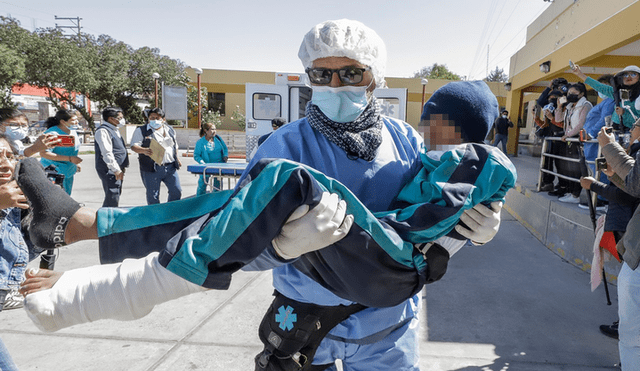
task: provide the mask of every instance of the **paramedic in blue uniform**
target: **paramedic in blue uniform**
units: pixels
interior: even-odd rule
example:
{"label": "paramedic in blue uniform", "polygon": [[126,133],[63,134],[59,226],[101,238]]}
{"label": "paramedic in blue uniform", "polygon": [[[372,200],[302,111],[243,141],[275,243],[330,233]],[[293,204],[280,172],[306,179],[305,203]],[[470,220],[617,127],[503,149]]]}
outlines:
{"label": "paramedic in blue uniform", "polygon": [[[298,54],[310,79],[313,91],[312,100],[307,107],[307,117],[283,126],[259,147],[248,168],[263,158],[285,158],[308,165],[339,181],[354,193],[368,209],[374,212],[387,210],[401,188],[415,176],[421,167],[420,150],[424,144],[420,134],[405,122],[382,116],[373,91],[377,87],[385,87],[386,47],[378,35],[360,22],[343,19],[320,23],[305,35]],[[323,339],[312,362],[320,369],[335,370],[335,360],[341,358],[344,370],[418,370],[419,352],[418,315],[421,304],[420,296],[416,295],[399,305],[385,308],[368,308],[354,314],[338,325]],[[333,294],[290,264],[268,260],[264,254],[248,266],[259,268],[269,265],[281,264],[273,270],[273,285],[277,291],[288,298],[302,302],[330,306],[354,304]],[[481,226],[474,231],[467,230],[466,237],[480,243],[489,241],[498,229],[493,221],[481,221]]]}

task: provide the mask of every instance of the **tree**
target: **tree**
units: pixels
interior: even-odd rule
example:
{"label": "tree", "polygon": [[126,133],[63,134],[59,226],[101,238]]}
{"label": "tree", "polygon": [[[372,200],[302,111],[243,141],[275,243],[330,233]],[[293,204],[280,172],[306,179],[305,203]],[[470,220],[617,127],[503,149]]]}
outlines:
{"label": "tree", "polygon": [[11,100],[11,89],[14,84],[18,83],[24,79],[26,72],[25,65],[26,55],[22,50],[22,46],[30,41],[30,33],[19,26],[18,22],[10,18],[0,16],[0,105],[3,107],[13,107],[15,106]]}
{"label": "tree", "polygon": [[[187,85],[187,104],[188,120],[191,121],[195,119],[197,122],[198,112],[198,102],[197,87],[193,85]],[[206,87],[201,87],[200,91],[201,107],[201,113],[202,123],[207,123],[206,119],[209,119],[208,112],[208,91]]]}
{"label": "tree", "polygon": [[[79,110],[86,119],[90,127],[94,127],[93,120],[85,108],[76,103],[75,94],[82,94],[102,106],[116,106],[121,107],[128,122],[139,124],[144,123],[141,109],[137,102],[142,99],[155,100],[155,82],[151,74],[158,72],[163,82],[168,85],[186,86],[188,80],[183,62],[159,54],[159,49],[144,47],[136,49],[107,35],[94,36],[83,33],[67,37],[55,28],[41,29],[31,32],[20,27],[18,21],[0,16],[0,88],[0,90],[15,83],[32,85],[43,88],[47,91],[50,100],[58,109],[63,105]],[[11,105],[10,96],[4,104]],[[12,71],[7,66],[14,67]]]}
{"label": "tree", "polygon": [[491,71],[485,80],[485,81],[490,82],[507,82],[508,80],[508,75],[504,73],[504,70],[499,68],[500,67],[496,66],[495,70]]}
{"label": "tree", "polygon": [[423,77],[429,79],[460,80],[461,81],[462,77],[450,71],[445,64],[434,63],[431,67],[424,67],[420,70],[414,73],[414,77]]}
{"label": "tree", "polygon": [[25,71],[24,59],[16,52],[3,45],[0,44],[0,106],[5,107],[13,107],[14,105],[11,99],[11,89],[14,84],[24,77]]}
{"label": "tree", "polygon": [[47,29],[39,29],[32,34],[31,42],[23,47],[28,56],[25,63],[26,75],[22,82],[45,89],[53,105],[58,109],[64,106],[78,110],[91,126],[93,121],[85,107],[77,104],[75,94],[82,94],[87,95],[94,90],[98,83],[96,79],[96,70],[100,67],[96,64],[90,37],[82,35],[68,39],[58,30],[51,28]]}

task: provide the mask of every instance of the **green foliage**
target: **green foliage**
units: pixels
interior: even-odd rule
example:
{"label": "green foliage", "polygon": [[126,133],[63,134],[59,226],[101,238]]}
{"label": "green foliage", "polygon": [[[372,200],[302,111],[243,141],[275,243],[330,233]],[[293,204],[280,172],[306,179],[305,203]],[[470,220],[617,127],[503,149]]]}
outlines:
{"label": "green foliage", "polygon": [[[197,125],[198,106],[198,102],[197,87],[193,85],[187,85],[187,104],[188,120],[191,121],[195,120]],[[206,87],[201,87],[200,95],[202,108],[202,121],[204,124],[204,116],[207,111],[208,113],[208,103],[207,94],[208,92]]]}
{"label": "green foliage", "polygon": [[462,79],[462,77],[452,72],[448,69],[446,65],[442,64],[434,63],[433,65],[428,67],[424,67],[420,70],[414,73],[414,78],[419,77],[423,77],[429,79],[460,80]]}
{"label": "green foliage", "polygon": [[508,80],[508,75],[504,73],[504,70],[499,68],[500,67],[496,66],[495,70],[491,71],[485,80],[485,81],[492,82],[507,82]]}
{"label": "green foliage", "polygon": [[233,112],[230,118],[240,129],[240,130],[244,131],[246,127],[246,118],[244,114],[240,111],[240,108],[237,104],[236,107]]}
{"label": "green foliage", "polygon": [[222,119],[219,111],[211,111],[207,110],[202,113],[202,122],[203,124],[208,123],[213,123],[218,129],[222,124]]}
{"label": "green foliage", "polygon": [[[128,122],[138,124],[144,123],[142,112],[137,103],[141,99],[149,98],[151,102],[155,101],[155,81],[152,77],[152,73],[159,73],[163,82],[168,85],[186,86],[187,79],[184,63],[159,54],[159,49],[144,47],[136,49],[107,35],[94,36],[83,33],[66,38],[59,30],[53,28],[41,29],[31,32],[21,28],[16,20],[0,16],[0,79],[0,89],[17,83],[28,84],[43,88],[48,92],[51,101],[57,108],[64,102],[69,106],[80,111],[91,127],[94,127],[93,119],[84,108],[76,106],[74,97],[70,92],[84,95],[102,107],[115,106],[121,107]],[[15,67],[11,74],[6,72],[6,65]]]}
{"label": "green foliage", "polygon": [[0,107],[13,107],[14,105],[11,100],[11,87],[23,77],[25,73],[24,59],[16,52],[3,45],[0,44]]}

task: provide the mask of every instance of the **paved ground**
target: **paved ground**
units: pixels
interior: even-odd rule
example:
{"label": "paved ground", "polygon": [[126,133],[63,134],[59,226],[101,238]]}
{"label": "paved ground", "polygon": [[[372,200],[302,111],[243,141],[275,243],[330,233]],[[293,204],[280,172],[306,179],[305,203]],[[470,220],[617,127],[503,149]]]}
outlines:
{"label": "paved ground", "polygon": [[[421,330],[421,369],[437,371],[549,371],[618,370],[617,342],[600,334],[597,326],[616,320],[615,287],[612,291],[614,306],[607,306],[602,288],[590,293],[588,274],[566,263],[546,248],[511,216],[503,212],[502,228],[495,239],[485,246],[464,248],[451,260],[449,272],[442,280],[425,288]],[[160,305],[147,317],[133,322],[103,321],[77,326],[51,334],[39,332],[21,309],[1,313],[0,334],[21,370],[150,370],[253,370],[253,357],[260,349],[256,328],[270,301],[271,285],[269,272],[249,273],[240,272],[234,276],[232,287],[226,291],[210,291]],[[84,170],[76,178],[73,197],[91,207],[98,207],[104,198],[99,181],[93,169],[93,155],[84,155]],[[61,249],[56,271],[98,264],[97,242],[84,242]],[[144,190],[138,173],[137,162],[132,156],[134,166],[127,173],[121,205],[126,206],[145,204]],[[536,162],[518,158],[513,160],[523,179],[535,179]],[[197,179],[183,168],[180,174],[185,196],[195,193]],[[184,165],[193,163],[193,159],[182,157]]]}

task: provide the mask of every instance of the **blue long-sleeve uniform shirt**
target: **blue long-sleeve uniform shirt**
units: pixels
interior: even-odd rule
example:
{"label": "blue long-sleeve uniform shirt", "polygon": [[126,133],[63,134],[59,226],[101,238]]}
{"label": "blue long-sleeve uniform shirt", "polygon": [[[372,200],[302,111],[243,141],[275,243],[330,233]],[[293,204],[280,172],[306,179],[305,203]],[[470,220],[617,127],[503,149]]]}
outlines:
{"label": "blue long-sleeve uniform shirt", "polygon": [[[341,182],[370,210],[375,212],[388,210],[403,186],[411,180],[421,168],[420,153],[423,143],[420,134],[404,122],[384,117],[383,139],[375,159],[370,162],[349,158],[343,150],[311,127],[305,118],[284,126],[272,134],[270,140],[262,143],[248,167],[249,169],[261,158],[280,158],[289,159],[309,166]],[[355,314],[332,330],[332,336],[349,339],[361,339],[384,331],[418,315],[419,297],[417,295],[394,307],[382,308],[369,308]],[[290,264],[278,266],[273,271],[273,283],[275,288],[284,295],[294,300],[332,306],[352,303],[335,295]],[[268,253],[263,255],[253,264],[260,265],[262,259],[273,257],[272,249],[267,249]],[[375,335],[370,340],[375,341]]]}

